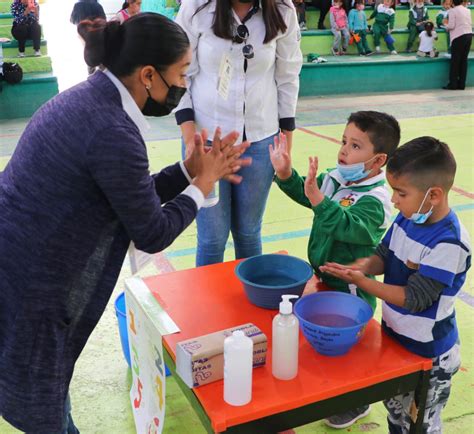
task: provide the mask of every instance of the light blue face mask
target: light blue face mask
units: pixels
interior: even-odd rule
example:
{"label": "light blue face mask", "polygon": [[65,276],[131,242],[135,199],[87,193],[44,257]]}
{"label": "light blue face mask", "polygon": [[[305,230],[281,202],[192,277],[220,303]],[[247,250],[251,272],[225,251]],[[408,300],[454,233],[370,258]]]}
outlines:
{"label": "light blue face mask", "polygon": [[420,212],[422,208],[431,189],[428,189],[420,206],[417,212],[412,214],[410,218],[411,221],[416,224],[424,224],[429,218],[432,214],[433,209],[433,205],[427,213],[420,213]]}
{"label": "light blue face mask", "polygon": [[371,169],[365,171],[365,164],[373,160],[376,156],[364,162],[357,163],[349,165],[344,165],[337,163],[336,167],[339,173],[345,181],[350,182],[355,182],[362,179],[367,177],[371,171]]}

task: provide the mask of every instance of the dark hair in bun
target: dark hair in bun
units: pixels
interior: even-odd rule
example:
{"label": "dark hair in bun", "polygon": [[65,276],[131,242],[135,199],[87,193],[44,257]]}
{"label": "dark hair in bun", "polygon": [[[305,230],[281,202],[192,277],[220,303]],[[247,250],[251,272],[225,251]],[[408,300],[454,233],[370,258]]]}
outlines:
{"label": "dark hair in bun", "polygon": [[141,13],[132,17],[121,24],[117,21],[107,22],[103,19],[87,20],[81,22],[78,26],[78,32],[85,42],[84,59],[89,66],[97,66],[102,65],[109,69],[113,74],[119,77],[127,76],[133,73],[137,67],[151,65],[159,71],[163,71],[176,62],[185,54],[189,47],[189,40],[185,32],[178,24],[162,15],[154,13]]}

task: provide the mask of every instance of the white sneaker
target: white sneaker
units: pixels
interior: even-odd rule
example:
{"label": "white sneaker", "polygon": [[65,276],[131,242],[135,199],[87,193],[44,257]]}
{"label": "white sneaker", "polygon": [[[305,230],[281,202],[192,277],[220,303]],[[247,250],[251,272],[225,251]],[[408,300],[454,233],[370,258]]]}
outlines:
{"label": "white sneaker", "polygon": [[396,50],[392,50],[391,53],[393,55],[397,55],[398,54]]}
{"label": "white sneaker", "polygon": [[302,23],[299,23],[300,30],[302,31],[306,31],[307,29],[306,23],[304,22],[300,22]]}
{"label": "white sneaker", "polygon": [[376,53],[379,54],[381,50],[380,51],[380,46],[376,46],[375,49]]}
{"label": "white sneaker", "polygon": [[42,54],[40,50],[38,50],[34,52],[34,56],[36,57],[40,57]]}
{"label": "white sneaker", "polygon": [[25,53],[23,52],[19,52],[18,55],[19,58],[24,58],[25,57]]}
{"label": "white sneaker", "polygon": [[444,53],[444,57],[450,59],[451,59],[451,54],[449,53]]}

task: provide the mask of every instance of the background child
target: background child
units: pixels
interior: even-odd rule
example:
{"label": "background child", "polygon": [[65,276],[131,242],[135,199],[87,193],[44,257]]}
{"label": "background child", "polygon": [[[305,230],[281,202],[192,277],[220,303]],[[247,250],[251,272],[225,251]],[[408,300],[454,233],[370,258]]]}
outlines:
{"label": "background child", "polygon": [[368,31],[367,19],[364,10],[365,7],[364,0],[355,0],[355,8],[349,12],[349,18],[348,22],[350,34],[351,33],[360,37],[359,43],[356,41],[357,48],[360,55],[369,55],[373,53],[368,46],[366,35]]}
{"label": "background child", "polygon": [[436,19],[436,24],[438,29],[443,29],[446,31],[447,51],[447,57],[450,57],[450,51],[451,53],[450,44],[450,39],[449,32],[446,28],[446,27],[443,21],[448,19],[448,12],[451,7],[452,7],[452,3],[451,0],[444,0],[442,4],[442,8],[438,13]]}
{"label": "background child", "polygon": [[[374,10],[374,11],[369,18],[369,20],[374,18],[375,20],[372,30],[374,35],[374,39],[375,49],[377,53],[380,53],[380,37],[386,38],[387,35],[390,35],[394,27],[395,19],[395,11],[392,7],[393,0],[384,0],[382,4],[378,5]],[[391,53],[392,54],[397,54],[394,46],[392,42],[386,41],[387,46]]]}
{"label": "background child", "polygon": [[[330,9],[330,16],[331,30],[334,36],[332,51],[333,55],[341,55],[346,53],[350,36],[348,28],[347,14],[343,6],[343,0],[334,0],[333,6]],[[342,47],[341,44],[341,36],[342,38]]]}
{"label": "background child", "polygon": [[[357,285],[347,284],[342,280],[320,272],[319,267],[328,261],[337,261],[348,264],[374,250],[388,225],[391,214],[390,196],[385,184],[385,174],[381,169],[397,147],[400,139],[400,128],[397,120],[388,114],[372,111],[363,111],[350,114],[337,158],[337,168],[318,174],[318,157],[310,158],[308,177],[302,177],[292,168],[284,137],[280,134],[280,141],[270,148],[271,161],[276,173],[275,181],[283,192],[299,204],[312,209],[314,216],[308,247],[309,260],[317,275],[332,289],[351,293],[365,299],[375,310],[375,298],[360,290]],[[368,414],[370,410],[369,405],[327,418],[325,423],[334,428],[348,427],[358,419]]]}
{"label": "background child", "polygon": [[[352,266],[328,264],[320,269],[361,288],[383,300],[382,323],[383,330],[410,351],[424,357],[433,358],[433,367],[431,371],[422,431],[426,433],[442,433],[441,412],[447,402],[450,392],[451,378],[457,371],[460,365],[458,332],[455,316],[454,302],[465,280],[471,261],[471,248],[467,232],[448,204],[448,193],[453,184],[457,164],[447,145],[432,137],[420,137],[409,142],[395,151],[387,166],[387,178],[393,189],[392,201],[400,212],[373,256],[358,261]],[[409,432],[411,418],[410,411],[417,404],[414,392],[396,396],[384,402],[389,413],[388,417],[389,431],[394,433]],[[365,277],[364,274],[384,275],[384,284]]]}
{"label": "background child", "polygon": [[306,21],[306,15],[305,4],[304,0],[293,0],[293,3],[295,7],[297,14],[299,26],[301,31],[307,30]]}
{"label": "background child", "polygon": [[136,14],[140,13],[141,8],[142,0],[128,0],[123,3],[122,8],[116,15],[114,19],[118,20],[121,24],[132,16],[136,15]]}
{"label": "background child", "polygon": [[431,22],[427,22],[424,27],[425,29],[419,36],[420,40],[417,55],[421,57],[426,57],[428,56],[432,58],[437,57],[439,53],[434,46],[434,42],[438,39],[436,31],[434,31],[434,24]]}
{"label": "background child", "polygon": [[407,25],[409,33],[406,50],[408,52],[412,52],[412,47],[417,35],[423,31],[425,23],[429,20],[428,12],[427,8],[424,4],[424,0],[417,0],[415,4],[409,11],[409,20]]}

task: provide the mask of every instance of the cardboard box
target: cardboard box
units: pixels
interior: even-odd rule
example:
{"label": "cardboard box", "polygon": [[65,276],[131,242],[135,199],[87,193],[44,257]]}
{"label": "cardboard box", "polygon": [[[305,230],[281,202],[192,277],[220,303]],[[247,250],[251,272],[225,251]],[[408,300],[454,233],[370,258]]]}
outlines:
{"label": "cardboard box", "polygon": [[231,335],[233,331],[242,330],[246,335],[252,339],[254,343],[253,352],[253,368],[265,365],[267,349],[267,338],[263,332],[252,323],[242,325],[177,343],[176,354],[176,362],[177,372],[183,380],[190,388],[199,386],[223,379],[223,369],[224,359],[223,355],[225,338]]}

